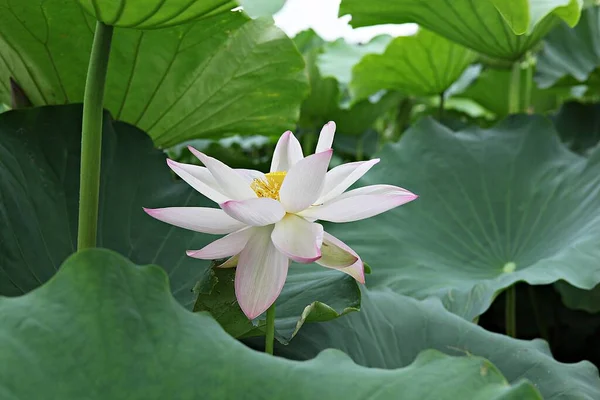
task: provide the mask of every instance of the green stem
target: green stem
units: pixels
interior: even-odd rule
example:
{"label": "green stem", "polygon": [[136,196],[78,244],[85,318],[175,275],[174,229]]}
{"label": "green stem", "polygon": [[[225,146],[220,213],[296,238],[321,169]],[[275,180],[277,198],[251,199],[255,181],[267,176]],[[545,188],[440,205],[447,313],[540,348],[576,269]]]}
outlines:
{"label": "green stem", "polygon": [[274,336],[275,326],[274,327],[275,319],[275,302],[268,308],[267,312],[266,331],[265,352],[272,355],[273,353],[274,340]]}
{"label": "green stem", "polygon": [[513,114],[521,112],[520,103],[520,77],[521,72],[520,67],[520,61],[515,61],[512,68],[511,79],[509,89],[509,101],[508,108],[509,114]]}
{"label": "green stem", "polygon": [[87,75],[84,97],[82,132],[80,182],[79,216],[78,227],[78,250],[96,246],[97,224],[102,138],[102,126],[104,91],[107,70],[113,31],[113,27],[97,21]]}
{"label": "green stem", "polygon": [[526,79],[525,84],[526,84],[523,103],[523,108],[526,112],[530,111],[532,95],[533,82],[534,66],[533,57],[530,51],[526,55],[526,61],[527,65],[526,70]]}
{"label": "green stem", "polygon": [[537,300],[536,299],[535,291],[533,286],[528,286],[528,290],[533,312],[537,327],[541,337],[549,343],[549,335],[548,330],[539,309]]}
{"label": "green stem", "polygon": [[445,100],[445,94],[443,91],[440,95],[438,114],[438,119],[440,120],[442,119],[444,114]]}
{"label": "green stem", "polygon": [[505,318],[505,322],[506,334],[511,337],[516,337],[516,289],[515,285],[511,285],[506,291],[506,299]]}

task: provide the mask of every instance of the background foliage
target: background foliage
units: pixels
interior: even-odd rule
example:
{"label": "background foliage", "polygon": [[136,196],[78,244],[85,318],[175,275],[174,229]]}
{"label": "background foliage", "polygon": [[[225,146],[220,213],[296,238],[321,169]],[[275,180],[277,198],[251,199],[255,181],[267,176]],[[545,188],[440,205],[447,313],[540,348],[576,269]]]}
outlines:
{"label": "background foliage", "polygon": [[[576,0],[465,0],[341,1],[340,15],[352,14],[352,26],[415,22],[421,26],[417,36],[406,37],[377,36],[367,43],[328,42],[309,30],[289,39],[269,18],[285,1],[244,0],[243,11],[229,12],[238,3],[214,0],[98,2],[83,0],[0,0],[0,221],[0,347],[5,361],[0,366],[0,398],[30,399],[42,392],[53,398],[201,398],[353,398],[458,399],[600,399],[598,338],[600,334],[600,95],[600,7]],[[364,222],[325,227],[354,248],[370,266],[364,288],[344,274],[310,265],[293,265],[277,307],[275,358],[261,354],[264,317],[247,322],[236,303],[230,270],[213,271],[211,263],[185,257],[185,250],[202,246],[215,238],[162,224],[144,215],[141,207],[210,206],[209,202],[171,174],[164,162],[166,155],[183,162],[196,162],[186,149],[188,143],[234,167],[267,170],[277,135],[293,128],[306,153],[313,152],[320,127],[331,119],[337,122],[333,164],[379,157],[383,160],[358,185],[385,183],[399,185],[421,195],[417,201]],[[81,104],[95,18],[116,26],[107,82],[103,139],[99,249],[75,253],[79,181]],[[507,336],[506,298],[515,295],[517,338]]]}

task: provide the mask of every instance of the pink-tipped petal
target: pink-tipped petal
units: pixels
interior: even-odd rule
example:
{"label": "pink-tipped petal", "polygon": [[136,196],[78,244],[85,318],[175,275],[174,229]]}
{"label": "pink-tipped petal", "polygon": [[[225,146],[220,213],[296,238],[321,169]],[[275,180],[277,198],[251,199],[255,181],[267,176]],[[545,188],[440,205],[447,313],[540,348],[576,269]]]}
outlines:
{"label": "pink-tipped petal", "polygon": [[327,150],[332,148],[332,143],[333,143],[336,126],[335,122],[331,121],[324,125],[320,133],[315,153],[319,153]]}
{"label": "pink-tipped petal", "polygon": [[320,224],[309,222],[304,219],[293,214],[287,214],[282,220],[276,223],[271,236],[273,243],[278,250],[294,261],[301,263],[309,263],[313,262],[321,257],[321,252],[320,248],[323,241],[323,228]]}
{"label": "pink-tipped petal", "polygon": [[251,236],[253,232],[253,228],[245,228],[232,233],[211,243],[199,250],[189,250],[185,253],[191,257],[200,259],[211,260],[219,259],[235,255],[241,252]]}
{"label": "pink-tipped petal", "polygon": [[210,157],[188,145],[188,148],[208,169],[221,189],[222,192],[234,200],[243,200],[257,197],[255,192],[251,189],[249,184],[245,178],[242,175],[215,158]]}
{"label": "pink-tipped petal", "polygon": [[196,190],[208,198],[218,203],[221,203],[231,199],[230,197],[223,193],[222,189],[217,183],[207,168],[189,164],[179,163],[169,159],[167,159],[168,166],[183,180]]}
{"label": "pink-tipped petal", "polygon": [[272,160],[270,172],[283,171],[288,171],[294,164],[303,159],[302,149],[300,143],[291,131],[286,131],[280,138],[275,148]]}
{"label": "pink-tipped petal", "polygon": [[369,218],[416,199],[418,196],[402,188],[389,185],[372,185],[347,192],[328,202],[321,205],[311,207],[297,214],[304,217],[333,222],[350,222]]}
{"label": "pink-tipped petal", "polygon": [[323,244],[321,249],[322,253],[322,257],[315,262],[320,265],[329,268],[336,269],[351,276],[359,282],[365,284],[364,265],[358,254],[343,242],[327,232],[324,232]]}
{"label": "pink-tipped petal", "polygon": [[259,316],[273,304],[283,288],[287,275],[289,264],[288,258],[276,249],[271,240],[272,227],[263,227],[256,230],[240,254],[236,271],[235,282],[235,291],[238,302],[245,315],[251,320]]}
{"label": "pink-tipped petal", "polygon": [[227,215],[223,210],[214,208],[192,207],[172,207],[153,209],[144,208],[145,212],[154,218],[169,224],[194,231],[211,234],[228,234],[246,227],[247,225]]}
{"label": "pink-tipped petal", "polygon": [[362,162],[355,162],[339,165],[326,173],[324,187],[321,196],[316,202],[318,205],[324,203],[340,195],[365,174],[376,164],[380,161],[379,158]]}
{"label": "pink-tipped petal", "polygon": [[233,218],[248,225],[255,226],[264,226],[276,223],[284,217],[285,211],[280,203],[274,199],[266,198],[256,198],[240,201],[228,201],[220,205],[224,212]]}
{"label": "pink-tipped petal", "polygon": [[332,149],[309,156],[295,164],[288,172],[283,182],[279,193],[281,202],[288,213],[295,213],[301,211],[307,208],[315,202],[321,194],[324,184],[325,176],[332,154]]}

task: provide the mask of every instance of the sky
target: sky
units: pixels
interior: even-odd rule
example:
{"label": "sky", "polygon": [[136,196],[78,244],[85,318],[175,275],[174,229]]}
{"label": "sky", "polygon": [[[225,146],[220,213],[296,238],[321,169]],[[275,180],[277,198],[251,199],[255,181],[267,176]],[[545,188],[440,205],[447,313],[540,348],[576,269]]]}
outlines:
{"label": "sky", "polygon": [[417,31],[416,24],[388,25],[383,25],[353,29],[349,24],[351,17],[347,15],[341,18],[337,17],[341,0],[287,0],[285,7],[274,16],[275,23],[291,37],[295,36],[299,32],[312,27],[321,37],[329,41],[342,37],[352,43],[361,43],[369,41],[374,36],[386,33],[394,36],[410,35]]}

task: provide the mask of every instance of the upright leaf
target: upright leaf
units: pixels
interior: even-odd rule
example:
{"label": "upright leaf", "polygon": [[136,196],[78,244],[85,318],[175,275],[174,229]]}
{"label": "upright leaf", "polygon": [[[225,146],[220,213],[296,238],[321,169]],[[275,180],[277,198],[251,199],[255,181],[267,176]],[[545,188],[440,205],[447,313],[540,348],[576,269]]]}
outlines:
{"label": "upright leaf", "polygon": [[[300,104],[308,89],[303,70],[305,63],[290,39],[268,19],[251,20],[240,12],[228,12],[172,28],[141,31],[126,29],[115,29],[108,72],[105,105],[117,119],[133,124],[148,132],[157,145],[168,147],[190,139],[237,134],[271,134],[292,128],[297,120]],[[35,106],[81,102],[93,34],[93,22],[73,0],[23,0],[18,6],[12,1],[0,0],[0,40],[7,45],[0,48],[0,102],[8,102],[10,94],[7,84],[10,77],[14,78]],[[108,1],[102,4],[116,4]]]}
{"label": "upright leaf", "polygon": [[410,95],[439,95],[448,89],[461,75],[464,71],[475,59],[475,53],[442,37],[425,30],[420,30],[415,36],[399,37],[393,40],[388,46],[383,54],[375,54],[367,55],[354,67],[350,88],[356,98],[364,98],[382,89],[388,89],[400,91]]}
{"label": "upright leaf", "polygon": [[543,19],[550,14],[554,14],[562,19],[571,26],[575,26],[579,20],[581,9],[583,4],[583,0],[491,0],[494,5],[506,20],[516,34],[523,34],[532,31],[537,24]]}
{"label": "upright leaf", "polygon": [[[508,60],[516,60],[535,45],[552,27],[558,18],[566,18],[572,25],[582,5],[573,0],[493,0],[504,10],[507,17],[518,16],[510,25],[490,0],[404,0],[391,2],[386,0],[376,0],[369,2],[358,0],[342,0],[339,15],[352,14],[352,19],[350,23],[354,27],[391,23],[396,24],[414,22],[448,39],[475,50],[490,57]],[[522,31],[523,25],[527,25],[529,32],[523,36],[514,33]],[[544,18],[530,18],[544,14],[550,14]],[[569,5],[566,9],[561,7],[566,1]]]}
{"label": "upright leaf", "polygon": [[596,6],[584,10],[579,24],[573,28],[563,23],[550,32],[543,42],[543,47],[538,56],[537,67],[535,79],[538,85],[543,88],[554,86],[573,86],[581,84],[587,84],[600,88],[600,39],[600,7]]}
{"label": "upright leaf", "polygon": [[333,77],[339,82],[344,85],[349,85],[352,77],[352,69],[363,57],[369,54],[382,54],[393,38],[388,35],[381,35],[375,37],[368,42],[363,44],[352,44],[347,42],[342,38],[332,42],[325,43],[323,46],[323,52],[318,56],[317,63],[319,69],[323,77]]}

